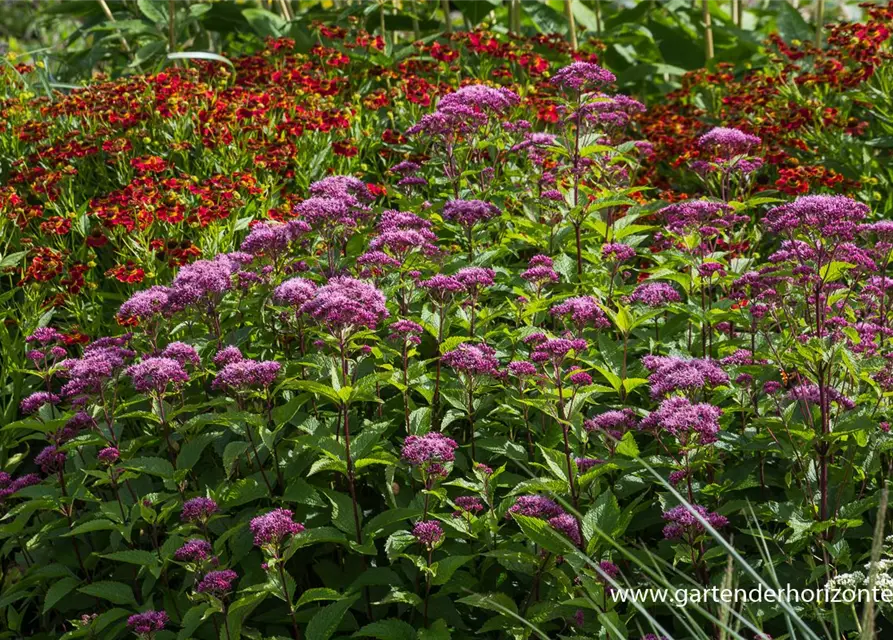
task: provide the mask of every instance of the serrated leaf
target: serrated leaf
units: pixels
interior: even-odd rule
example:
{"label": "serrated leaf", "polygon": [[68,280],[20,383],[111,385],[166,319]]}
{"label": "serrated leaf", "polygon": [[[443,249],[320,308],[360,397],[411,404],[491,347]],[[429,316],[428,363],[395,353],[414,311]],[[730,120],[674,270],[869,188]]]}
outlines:
{"label": "serrated leaf", "polygon": [[126,461],[121,465],[128,469],[165,478],[171,478],[175,470],[169,461],[158,457],[142,457]]}
{"label": "serrated leaf", "polygon": [[556,531],[545,521],[538,518],[530,517],[515,513],[511,517],[520,527],[526,536],[537,545],[548,551],[558,554],[565,554],[574,549],[573,544]]}
{"label": "serrated leaf", "polygon": [[362,637],[375,638],[379,640],[415,640],[416,636],[416,630],[409,624],[399,619],[391,618],[392,619],[381,620],[368,624],[353,634],[353,637]]}
{"label": "serrated leaf", "polygon": [[101,557],[114,561],[118,561],[132,564],[143,565],[151,565],[156,563],[158,559],[158,555],[150,551],[140,550],[123,550],[109,554],[105,554]]}
{"label": "serrated leaf", "polygon": [[307,627],[306,632],[306,640],[328,640],[334,634],[347,611],[360,596],[358,593],[344,598],[324,608],[314,615]]}
{"label": "serrated leaf", "polygon": [[73,577],[67,577],[53,582],[49,588],[45,597],[42,612],[47,613],[57,603],[80,584],[80,580]]}
{"label": "serrated leaf", "polygon": [[136,602],[131,587],[124,583],[111,581],[100,581],[85,586],[78,589],[79,592],[106,600],[115,604],[136,604]]}
{"label": "serrated leaf", "polygon": [[432,568],[435,572],[434,576],[431,581],[431,585],[442,585],[447,583],[452,577],[456,570],[474,558],[468,554],[459,556],[449,556],[433,564]]}

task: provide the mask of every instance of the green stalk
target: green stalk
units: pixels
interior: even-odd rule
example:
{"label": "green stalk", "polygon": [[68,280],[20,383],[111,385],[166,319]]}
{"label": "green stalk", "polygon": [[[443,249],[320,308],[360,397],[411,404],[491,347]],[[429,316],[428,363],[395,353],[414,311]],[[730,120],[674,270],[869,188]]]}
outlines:
{"label": "green stalk", "polygon": [[822,33],[824,21],[825,5],[824,0],[816,0],[815,13],[815,43],[816,47],[821,48],[822,46]]}
{"label": "green stalk", "polygon": [[711,15],[709,9],[709,0],[702,0],[702,8],[705,33],[705,52],[706,60],[709,61],[713,59],[714,55],[714,48]]}
{"label": "green stalk", "polygon": [[449,0],[441,0],[441,5],[443,13],[444,13],[445,31],[448,34],[452,33],[452,26],[451,22],[449,4]]}
{"label": "green stalk", "polygon": [[565,13],[568,24],[570,46],[573,51],[576,51],[578,47],[576,32],[575,22],[572,10],[571,0],[564,0]]}

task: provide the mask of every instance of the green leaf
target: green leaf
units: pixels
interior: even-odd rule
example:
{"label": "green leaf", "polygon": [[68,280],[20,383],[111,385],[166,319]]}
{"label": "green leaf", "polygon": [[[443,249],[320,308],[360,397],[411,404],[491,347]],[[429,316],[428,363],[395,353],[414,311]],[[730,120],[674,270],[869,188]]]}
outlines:
{"label": "green leaf", "polygon": [[109,581],[100,581],[85,586],[78,589],[79,592],[88,595],[97,597],[119,605],[130,604],[136,605],[136,602],[131,587],[124,583]]}
{"label": "green leaf", "polygon": [[244,17],[259,36],[264,37],[281,37],[286,31],[288,24],[283,18],[276,14],[264,9],[256,8],[251,8],[241,11]]}
{"label": "green leaf", "polygon": [[137,458],[124,462],[123,466],[128,469],[162,477],[163,478],[171,478],[174,472],[173,467],[169,461],[158,457],[143,457]]}
{"label": "green leaf", "polygon": [[442,585],[447,583],[451,578],[457,569],[458,569],[474,557],[469,555],[461,555],[459,556],[449,556],[433,564],[432,568],[435,572],[434,576],[431,581],[431,585]]}
{"label": "green leaf", "polygon": [[783,39],[789,42],[792,40],[809,41],[814,38],[814,31],[794,6],[787,2],[778,3],[776,8],[777,14],[776,19],[776,23],[779,33]]}
{"label": "green leaf", "polygon": [[85,533],[108,530],[118,530],[120,526],[108,520],[99,520],[92,520],[78,526],[66,533],[61,535],[66,537],[75,536]]}
{"label": "green leaf", "polygon": [[520,527],[526,536],[532,541],[544,549],[553,553],[559,554],[563,554],[567,553],[573,549],[574,545],[551,527],[546,521],[539,519],[515,513],[512,518]]}
{"label": "green leaf", "polygon": [[[330,489],[321,489],[322,493],[328,498],[332,505],[332,522],[337,528],[346,533],[351,534],[356,534],[356,526],[353,514],[353,504],[351,498],[345,494],[334,491]],[[357,513],[361,523],[362,524],[361,514]]]}
{"label": "green leaf", "polygon": [[209,605],[205,604],[199,604],[190,608],[183,617],[180,623],[180,630],[177,636],[177,640],[186,640],[192,637],[194,631],[201,625],[204,620],[205,613],[209,609]]}
{"label": "green leaf", "polygon": [[608,490],[599,495],[595,502],[584,516],[582,522],[584,534],[588,539],[592,539],[596,534],[597,531],[601,531],[604,535],[610,538],[616,527],[621,514],[618,502],[616,498],[612,492]]}
{"label": "green leaf", "polygon": [[480,608],[503,613],[507,610],[512,613],[517,613],[517,607],[514,601],[508,595],[501,593],[478,594],[476,593],[460,599],[457,602]]}
{"label": "green leaf", "polygon": [[177,469],[191,469],[199,460],[204,449],[216,439],[220,437],[221,433],[205,433],[199,435],[182,446],[176,460]]}
{"label": "green leaf", "polygon": [[311,588],[302,593],[295,607],[295,608],[299,608],[302,606],[313,602],[338,600],[341,598],[341,594],[336,590],[328,588]]}
{"label": "green leaf", "polygon": [[415,640],[416,636],[416,632],[413,626],[402,620],[393,618],[374,622],[366,625],[354,634],[353,637],[365,637],[376,638],[380,640]]}
{"label": "green leaf", "polygon": [[634,436],[632,432],[626,432],[616,447],[616,452],[621,455],[632,458],[635,458],[639,456],[639,449]]}
{"label": "green leaf", "polygon": [[73,577],[66,577],[52,583],[47,592],[44,602],[44,606],[42,612],[45,614],[57,603],[75,588],[81,581]]}
{"label": "green leaf", "polygon": [[159,0],[138,0],[137,5],[141,13],[152,22],[157,23],[166,23],[168,20],[167,10],[165,4]]}
{"label": "green leaf", "polygon": [[306,640],[328,640],[334,634],[345,614],[355,601],[360,598],[360,594],[355,594],[344,598],[324,608],[314,615],[307,627],[306,632]]}
{"label": "green leaf", "polygon": [[167,59],[172,60],[192,60],[190,59],[207,60],[221,62],[235,69],[235,65],[227,58],[218,54],[208,52],[194,51],[186,51],[184,52],[176,52],[167,54]]}
{"label": "green leaf", "polygon": [[233,468],[238,461],[239,458],[249,449],[250,445],[248,442],[240,441],[235,441],[227,444],[223,454],[223,464],[228,476],[232,474]]}
{"label": "green leaf", "polygon": [[151,565],[157,562],[159,556],[153,552],[142,550],[125,550],[103,555],[102,557],[110,560],[123,562],[140,565]]}
{"label": "green leaf", "polygon": [[439,619],[431,624],[428,629],[422,628],[418,630],[417,640],[451,640],[451,634],[447,625],[446,621],[442,619]]}

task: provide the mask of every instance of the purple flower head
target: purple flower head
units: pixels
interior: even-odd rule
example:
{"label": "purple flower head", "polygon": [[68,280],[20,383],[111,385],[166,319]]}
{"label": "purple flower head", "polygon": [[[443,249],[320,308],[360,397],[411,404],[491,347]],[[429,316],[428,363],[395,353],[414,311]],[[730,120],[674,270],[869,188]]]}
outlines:
{"label": "purple flower head", "polygon": [[51,327],[40,327],[25,339],[27,343],[38,343],[42,345],[47,345],[51,343],[61,341],[64,336],[57,330]]}
{"label": "purple flower head", "polygon": [[581,296],[567,299],[551,308],[550,314],[562,317],[581,330],[585,327],[590,326],[599,329],[609,328],[610,324],[607,317],[596,299],[590,296]]}
{"label": "purple flower head", "polygon": [[788,392],[791,399],[811,404],[820,405],[823,400],[827,408],[831,402],[834,402],[844,409],[850,410],[855,408],[855,402],[832,387],[824,387],[824,395],[818,385],[811,383],[804,383],[794,387]]}
{"label": "purple flower head", "polygon": [[325,178],[310,185],[309,190],[311,195],[315,197],[337,198],[349,201],[353,199],[362,203],[371,203],[375,198],[363,181],[353,176],[336,175]]}
{"label": "purple flower head", "polygon": [[131,615],[126,622],[131,631],[145,640],[151,640],[156,632],[163,630],[168,620],[168,615],[163,611],[148,610],[148,611],[138,614]]}
{"label": "purple flower head", "polygon": [[747,134],[737,129],[721,127],[715,127],[698,139],[698,148],[718,156],[728,157],[750,153],[753,149],[761,144],[761,139],[756,136]]}
{"label": "purple flower head", "polygon": [[548,519],[565,514],[564,510],[554,501],[542,495],[517,496],[515,503],[510,507],[506,516],[509,517],[513,514],[518,514],[543,519]]}
{"label": "purple flower head", "polygon": [[647,282],[638,286],[629,297],[629,301],[641,303],[653,308],[662,307],[681,300],[681,296],[672,285],[662,282]]}
{"label": "purple flower head", "polygon": [[292,511],[280,508],[252,519],[249,527],[254,536],[254,545],[259,546],[269,545],[277,546],[288,536],[297,534],[305,530],[302,524],[294,522]]}
{"label": "purple flower head", "polygon": [[526,378],[535,375],[537,372],[536,366],[532,363],[527,361],[514,361],[508,364],[508,370],[510,374],[519,378]]}
{"label": "purple flower head", "polygon": [[717,235],[719,229],[727,229],[737,223],[749,220],[746,216],[736,215],[731,207],[723,202],[704,200],[685,200],[668,206],[657,212],[665,217],[667,229],[674,233],[680,234],[699,233],[704,236],[710,236]]}
{"label": "purple flower head", "polygon": [[549,518],[548,522],[550,526],[570,539],[577,546],[582,545],[582,540],[578,524],[574,516],[566,513]]}
{"label": "purple flower head", "polygon": [[232,274],[238,269],[239,264],[222,254],[211,260],[200,260],[182,267],[173,281],[168,294],[168,306],[171,311],[179,311],[203,301],[213,305],[221,295],[232,289]]}
{"label": "purple flower head", "polygon": [[720,263],[710,261],[712,262],[705,262],[698,266],[698,274],[703,278],[708,278],[708,279],[714,275],[722,276],[726,274],[724,266]]}
{"label": "purple flower head", "polygon": [[162,286],[153,286],[148,289],[134,293],[128,300],[121,305],[118,312],[118,317],[122,319],[130,319],[145,320],[157,314],[164,313],[168,304],[169,288]]}
{"label": "purple flower head", "polygon": [[730,378],[715,361],[707,359],[697,359],[685,360],[681,358],[665,356],[655,356],[649,355],[642,358],[642,363],[651,373],[649,380],[652,396],[656,398],[677,391],[687,391],[719,386],[728,384]]}
{"label": "purple flower head", "polygon": [[591,385],[593,381],[591,376],[587,373],[582,371],[575,371],[569,375],[569,380],[573,386],[586,386]]}
{"label": "purple flower head", "polygon": [[219,507],[215,501],[206,497],[196,497],[185,502],[182,509],[181,516],[181,520],[185,522],[196,523],[205,523],[209,520],[211,516],[219,511]]}
{"label": "purple flower head", "polygon": [[417,345],[421,343],[421,335],[424,330],[422,326],[414,322],[407,320],[399,320],[391,324],[389,328],[391,332],[389,336],[389,340],[411,343]]}
{"label": "purple flower head", "polygon": [[407,176],[400,179],[396,184],[399,187],[403,187],[407,188],[427,186],[428,182],[426,178],[419,176]]}
{"label": "purple flower head", "polygon": [[112,465],[118,461],[120,457],[120,453],[118,449],[114,447],[106,447],[99,451],[97,458],[104,463],[108,465]]}
{"label": "purple flower head", "polygon": [[218,351],[213,358],[213,363],[218,367],[224,367],[229,364],[240,361],[243,359],[242,353],[236,346],[230,345]]}
{"label": "purple flower head", "polygon": [[281,364],[274,361],[258,361],[247,359],[242,359],[225,365],[212,382],[212,388],[236,391],[241,391],[250,389],[267,388],[274,382],[281,369]]}
{"label": "purple flower head", "polygon": [[530,260],[528,264],[528,269],[521,273],[520,277],[529,282],[538,286],[545,284],[558,282],[560,278],[553,268],[553,261],[550,257],[543,255],[535,255]]}
{"label": "purple flower head", "polygon": [[[425,229],[420,230],[392,228],[381,232],[369,242],[370,253],[379,252],[383,249],[387,249],[393,254],[404,258],[415,249],[429,256],[437,253],[437,247],[432,243],[438,239],[434,233]],[[399,261],[393,266],[399,266]]]}
{"label": "purple flower head", "polygon": [[173,358],[167,357],[150,357],[143,360],[139,363],[128,368],[125,373],[132,378],[134,388],[141,393],[146,393],[150,392],[163,393],[169,385],[179,387],[188,381],[189,377],[182,364]]}
{"label": "purple flower head", "polygon": [[214,571],[207,573],[199,583],[196,589],[197,593],[206,593],[220,597],[229,593],[232,589],[232,583],[238,578],[238,574],[232,570],[223,570],[219,571]]}
{"label": "purple flower head", "polygon": [[620,243],[609,243],[602,246],[602,257],[608,260],[612,260],[618,262],[624,262],[633,258],[636,256],[636,252],[634,248],[628,245]]}
{"label": "purple flower head", "polygon": [[430,231],[432,225],[431,221],[425,219],[415,214],[396,210],[385,210],[376,226],[376,230],[380,233],[389,231],[402,230]]}
{"label": "purple flower head", "polygon": [[411,533],[419,543],[430,549],[434,548],[444,537],[444,532],[440,524],[436,521],[421,521],[415,524]]}
{"label": "purple flower head", "polygon": [[552,84],[564,89],[568,89],[578,92],[586,92],[595,90],[616,81],[614,74],[593,63],[578,61],[562,68],[551,78]]}
{"label": "purple flower head", "polygon": [[582,474],[586,473],[595,467],[601,464],[604,464],[605,461],[601,459],[587,458],[580,458],[578,457],[573,460],[577,466],[578,471]]}
{"label": "purple flower head", "polygon": [[604,580],[604,577],[601,576],[603,574],[612,579],[616,579],[620,574],[620,568],[615,564],[609,561],[601,561],[599,564],[600,571],[601,571],[600,579]]}
{"label": "purple flower head", "polygon": [[754,363],[753,355],[751,351],[746,349],[738,349],[730,355],[720,359],[719,363],[724,366],[741,366],[750,365]]}
{"label": "purple flower head", "polygon": [[315,296],[301,307],[301,311],[308,314],[315,320],[332,332],[337,332],[348,328],[363,327],[374,329],[379,323],[389,316],[385,303],[385,295],[372,284],[348,277],[334,277],[324,286],[316,290]]}
{"label": "purple flower head", "polygon": [[451,200],[444,205],[443,214],[444,219],[456,222],[465,227],[471,227],[478,223],[489,219],[499,214],[499,210],[495,205],[479,200]]}
{"label": "purple flower head", "polygon": [[622,94],[611,96],[600,93],[592,96],[594,99],[584,104],[576,111],[570,114],[570,120],[576,122],[581,118],[592,124],[617,129],[627,126],[634,115],[645,112],[646,108],[641,102]]}
{"label": "purple flower head", "polygon": [[769,395],[773,395],[783,389],[783,385],[779,382],[770,380],[764,383],[762,389],[763,393]]}
{"label": "purple flower head", "polygon": [[54,473],[61,470],[67,458],[65,452],[59,451],[56,446],[51,445],[44,448],[34,459],[34,463],[38,465],[44,474]]}
{"label": "purple flower head", "polygon": [[716,442],[719,429],[718,418],[722,415],[722,411],[719,407],[706,403],[693,403],[687,398],[680,396],[673,396],[661,402],[657,410],[648,415],[641,423],[640,428],[654,430],[662,429],[672,434],[683,444],[695,444],[706,445]]}
{"label": "purple flower head", "polygon": [[426,466],[433,463],[440,464],[451,462],[455,459],[455,449],[459,446],[453,439],[449,438],[438,432],[431,432],[422,436],[411,435],[406,438],[401,453],[401,459],[413,466]]}
{"label": "purple flower head", "polygon": [[512,91],[504,87],[494,88],[484,85],[476,84],[464,86],[452,93],[445,95],[438,101],[437,108],[439,112],[450,112],[455,109],[471,108],[478,111],[492,112],[500,115],[520,103],[520,98]]}
{"label": "purple flower head", "polygon": [[368,251],[357,258],[357,266],[365,268],[360,273],[361,277],[369,277],[380,276],[389,272],[390,269],[396,269],[402,266],[402,262],[382,251]]}
{"label": "purple flower head", "polygon": [[[706,529],[686,505],[679,505],[662,514],[663,519],[669,523],[663,529],[664,537],[668,539],[676,539],[684,537],[691,539],[705,532]],[[708,512],[705,507],[698,505],[690,505],[713,529],[719,529],[725,527],[728,523],[728,519],[714,512]]]}
{"label": "purple flower head", "polygon": [[787,233],[802,232],[812,237],[822,239],[826,242],[833,240],[852,240],[859,230],[858,223],[868,215],[870,211],[866,205],[844,196],[836,195],[812,195],[799,197],[791,203],[772,208],[766,212],[765,223],[768,229],[774,233]]}
{"label": "purple flower head", "polygon": [[299,309],[309,300],[313,298],[317,288],[316,284],[309,280],[297,277],[282,282],[273,292],[273,300],[278,304],[291,307],[295,309]]}
{"label": "purple flower head", "polygon": [[433,299],[441,305],[448,301],[457,293],[465,289],[462,283],[458,281],[455,277],[438,274],[429,279],[418,282],[420,287],[427,290]]}
{"label": "purple flower head", "polygon": [[209,559],[213,554],[213,549],[208,541],[201,539],[191,539],[182,545],[174,554],[174,559],[181,562],[190,562],[194,563]]}
{"label": "purple flower head", "polygon": [[197,351],[190,345],[179,341],[168,344],[166,348],[161,353],[161,357],[170,358],[177,361],[180,365],[184,367],[189,364],[195,367],[200,367],[201,361]]}
{"label": "purple flower head", "polygon": [[465,105],[455,105],[446,110],[426,114],[414,125],[405,131],[407,135],[412,136],[423,134],[429,137],[441,139],[453,139],[458,134],[465,134],[472,133],[488,123],[488,114]]}
{"label": "purple flower head", "polygon": [[475,471],[479,471],[486,476],[490,476],[494,473],[493,469],[485,464],[479,462],[475,462],[474,467]]}
{"label": "purple flower head", "polygon": [[536,344],[530,358],[532,361],[540,363],[550,361],[556,366],[560,365],[563,360],[572,352],[579,353],[583,351],[587,348],[587,342],[582,339],[553,338]]}
{"label": "purple flower head", "polygon": [[58,404],[61,400],[58,395],[44,391],[38,391],[28,396],[21,401],[20,406],[21,412],[25,414],[31,414],[36,412],[43,406],[47,404],[52,405]]}
{"label": "purple flower head", "polygon": [[619,410],[610,410],[584,421],[583,427],[587,432],[600,431],[605,433],[618,440],[621,439],[624,432],[635,427],[637,423],[637,419],[635,413],[630,409],[626,408]]}
{"label": "purple flower head", "polygon": [[411,175],[416,173],[422,168],[418,163],[408,160],[404,160],[389,168],[390,172],[398,173],[404,175]]}
{"label": "purple flower head", "polygon": [[86,393],[96,392],[103,381],[109,379],[124,365],[126,360],[133,356],[134,352],[121,346],[101,343],[97,341],[87,347],[82,358],[65,360],[60,364],[63,375],[71,380],[62,387],[61,394],[65,397],[70,397]]}
{"label": "purple flower head", "polygon": [[495,357],[495,350],[487,345],[481,344],[462,343],[453,350],[448,352],[441,357],[441,362],[459,372],[471,376],[491,376],[496,374],[499,364]]}
{"label": "purple flower head", "polygon": [[355,201],[340,198],[322,197],[311,197],[297,204],[294,208],[293,212],[314,229],[325,232],[332,232],[341,227],[350,228],[356,227],[359,222],[367,216],[367,209]]}
{"label": "purple flower head", "polygon": [[478,267],[466,267],[459,270],[453,277],[464,286],[471,296],[475,296],[480,288],[488,287],[493,285],[495,276],[495,272],[491,269]]}
{"label": "purple flower head", "polygon": [[286,224],[282,223],[262,222],[253,225],[248,235],[240,246],[241,251],[253,255],[263,254],[275,258],[281,255],[287,251],[291,243],[310,230],[309,224],[301,220],[294,220]]}
{"label": "purple flower head", "polygon": [[458,517],[465,513],[470,514],[477,514],[484,510],[485,508],[482,502],[478,497],[470,496],[460,496],[455,499],[454,502],[459,509],[453,513],[453,517]]}
{"label": "purple flower head", "polygon": [[0,504],[8,497],[16,493],[26,487],[40,484],[42,480],[38,474],[33,473],[24,475],[13,480],[7,472],[0,472],[1,477],[0,480]]}

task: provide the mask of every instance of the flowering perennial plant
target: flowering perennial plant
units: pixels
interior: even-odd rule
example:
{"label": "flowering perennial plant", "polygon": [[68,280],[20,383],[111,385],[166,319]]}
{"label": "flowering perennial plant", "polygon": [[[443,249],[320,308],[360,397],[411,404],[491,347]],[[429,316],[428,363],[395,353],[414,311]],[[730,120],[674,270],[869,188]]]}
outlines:
{"label": "flowering perennial plant", "polygon": [[[660,605],[646,611],[610,597],[616,587],[647,585],[658,565],[682,588],[752,584],[753,574],[728,566],[723,539],[761,566],[759,550],[771,539],[782,571],[816,586],[853,572],[873,556],[872,532],[883,528],[893,413],[893,277],[889,272],[893,233],[884,205],[835,169],[791,163],[810,154],[794,138],[818,118],[854,140],[868,129],[834,114],[798,114],[774,78],[803,78],[856,88],[871,80],[835,54],[869,41],[863,68],[887,75],[888,37],[878,26],[891,9],[867,8],[865,28],[829,27],[830,48],[818,52],[777,41],[770,66],[786,59],[800,71],[770,67],[735,78],[724,66],[686,76],[663,105],[617,93],[631,85],[610,69],[616,52],[585,46],[574,52],[556,38],[467,33],[416,41],[402,50],[357,28],[318,24],[313,45],[280,38],[226,66],[209,61],[101,82],[50,99],[18,96],[2,99],[0,211],[19,255],[0,260],[16,280],[0,294],[21,313],[0,330],[9,370],[0,397],[0,612],[15,638],[235,638],[686,637],[691,624]],[[789,633],[782,604],[763,603],[740,617],[763,636]],[[848,609],[810,610],[795,612],[810,629],[846,618],[842,638],[864,623]],[[692,91],[729,82],[716,118],[707,116]],[[749,81],[776,117],[750,117],[739,86]],[[725,610],[706,608],[702,623],[724,638]],[[886,152],[879,135],[863,156]]]}

